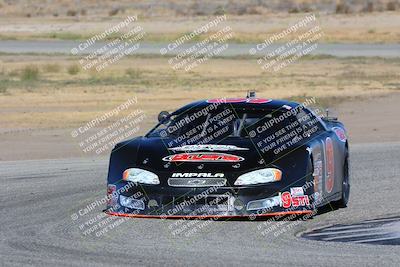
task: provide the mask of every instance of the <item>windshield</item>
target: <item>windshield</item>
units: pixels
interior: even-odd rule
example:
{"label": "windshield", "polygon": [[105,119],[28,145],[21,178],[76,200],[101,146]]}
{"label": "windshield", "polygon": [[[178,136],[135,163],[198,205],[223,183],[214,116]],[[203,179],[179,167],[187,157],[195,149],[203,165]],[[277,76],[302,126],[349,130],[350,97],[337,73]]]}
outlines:
{"label": "windshield", "polygon": [[218,139],[230,137],[254,137],[262,133],[263,136],[273,134],[280,131],[287,131],[291,125],[298,124],[299,117],[304,111],[293,114],[284,109],[276,110],[241,110],[229,108],[204,112],[201,110],[190,110],[182,114],[168,118],[165,122],[156,126],[147,136],[150,137],[161,137],[179,139],[192,140],[188,143],[195,143],[205,139]]}

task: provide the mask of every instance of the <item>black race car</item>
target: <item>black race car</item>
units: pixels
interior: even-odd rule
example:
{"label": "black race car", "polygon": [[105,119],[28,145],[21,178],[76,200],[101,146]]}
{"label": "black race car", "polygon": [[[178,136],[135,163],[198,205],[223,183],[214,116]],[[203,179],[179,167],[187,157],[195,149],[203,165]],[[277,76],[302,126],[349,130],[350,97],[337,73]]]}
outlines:
{"label": "black race car", "polygon": [[314,214],[317,208],[328,204],[338,207],[346,207],[349,197],[349,152],[347,136],[343,124],[333,118],[328,118],[307,107],[312,101],[307,101],[302,104],[287,101],[258,98],[252,93],[245,98],[225,98],[204,100],[191,103],[171,113],[161,112],[159,116],[159,123],[146,135],[119,143],[112,149],[107,182],[107,214],[132,217],[185,218],[268,216]]}

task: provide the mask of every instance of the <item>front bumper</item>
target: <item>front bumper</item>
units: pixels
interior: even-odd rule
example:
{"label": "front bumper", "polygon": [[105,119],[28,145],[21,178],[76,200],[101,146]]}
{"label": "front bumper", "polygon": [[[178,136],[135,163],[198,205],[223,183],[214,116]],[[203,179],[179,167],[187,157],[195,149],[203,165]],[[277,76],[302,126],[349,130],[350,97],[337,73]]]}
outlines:
{"label": "front bumper", "polygon": [[[110,215],[130,217],[149,218],[225,218],[246,217],[250,218],[268,216],[277,216],[311,214],[314,210],[307,189],[302,196],[294,195],[290,195],[291,188],[286,188],[278,184],[273,185],[242,188],[211,187],[209,188],[177,188],[154,186],[133,186],[123,192],[114,195],[113,199],[107,207],[106,213]],[[290,200],[290,205],[288,205],[288,197]]]}

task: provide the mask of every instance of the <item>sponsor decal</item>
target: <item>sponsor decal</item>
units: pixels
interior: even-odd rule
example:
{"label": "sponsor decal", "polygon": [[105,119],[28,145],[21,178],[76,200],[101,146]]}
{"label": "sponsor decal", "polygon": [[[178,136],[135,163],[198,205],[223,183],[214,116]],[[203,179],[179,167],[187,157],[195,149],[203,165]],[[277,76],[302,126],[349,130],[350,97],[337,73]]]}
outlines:
{"label": "sponsor decal", "polygon": [[206,180],[204,179],[191,179],[187,181],[187,184],[190,185],[201,185],[206,183]]}
{"label": "sponsor decal", "polygon": [[339,140],[343,142],[346,142],[347,138],[346,134],[344,130],[345,129],[343,129],[339,127],[334,127],[332,128]]}
{"label": "sponsor decal", "polygon": [[184,153],[172,155],[165,157],[162,159],[163,161],[176,162],[239,162],[244,160],[244,158],[239,156],[229,154],[221,153],[210,153],[204,152],[206,153]]}
{"label": "sponsor decal", "polygon": [[223,178],[224,176],[224,174],[222,173],[214,173],[216,174],[208,173],[174,173],[173,172],[172,177],[187,178],[197,177],[200,178]]}
{"label": "sponsor decal", "polygon": [[326,167],[326,174],[325,185],[325,189],[328,193],[332,192],[334,185],[334,149],[332,140],[329,136],[326,139],[325,151],[326,149],[326,163],[325,161]]}
{"label": "sponsor decal", "polygon": [[273,100],[270,99],[258,98],[220,98],[218,99],[210,99],[206,101],[209,103],[247,103],[258,104],[267,103]]}
{"label": "sponsor decal", "polygon": [[313,159],[313,168],[314,188],[314,192],[318,193],[318,195],[322,195],[322,188],[323,168],[323,158],[321,146],[323,146],[323,140],[322,143],[320,143],[314,148],[312,153]]}
{"label": "sponsor decal", "polygon": [[302,187],[294,187],[290,188],[290,193],[293,197],[294,196],[304,195],[304,191]]}
{"label": "sponsor decal", "polygon": [[288,192],[283,192],[281,195],[282,207],[287,209],[288,208],[292,207],[290,206],[297,207],[302,206],[306,206],[310,205],[309,203],[309,199],[308,195],[305,195],[293,196]]}
{"label": "sponsor decal", "polygon": [[202,145],[186,145],[179,147],[169,148],[169,150],[176,151],[199,151],[203,150],[212,151],[230,151],[245,150],[249,150],[249,148],[244,148],[238,147],[234,145],[225,145],[209,144],[206,144]]}

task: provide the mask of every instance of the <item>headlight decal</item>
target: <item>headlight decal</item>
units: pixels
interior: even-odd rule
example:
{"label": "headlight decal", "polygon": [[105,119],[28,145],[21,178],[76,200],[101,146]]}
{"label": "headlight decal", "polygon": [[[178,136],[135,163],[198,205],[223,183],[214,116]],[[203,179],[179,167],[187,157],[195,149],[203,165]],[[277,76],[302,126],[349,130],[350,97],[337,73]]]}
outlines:
{"label": "headlight decal", "polygon": [[155,185],[160,184],[159,178],[156,174],[146,170],[137,168],[129,168],[123,172],[123,177],[121,178],[125,181],[129,181],[137,183],[146,184],[150,184]]}
{"label": "headlight decal", "polygon": [[240,175],[235,182],[234,185],[249,185],[262,184],[271,182],[280,181],[282,176],[282,172],[278,169],[274,168],[264,168],[266,169],[262,169],[253,171]]}

